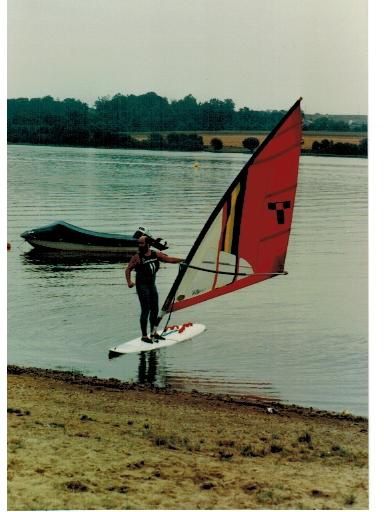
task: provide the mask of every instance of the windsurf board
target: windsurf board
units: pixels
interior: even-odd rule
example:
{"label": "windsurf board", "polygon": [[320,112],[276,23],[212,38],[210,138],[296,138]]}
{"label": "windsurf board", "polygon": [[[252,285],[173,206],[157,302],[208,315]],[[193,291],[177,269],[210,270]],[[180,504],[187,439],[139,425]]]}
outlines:
{"label": "windsurf board", "polygon": [[165,339],[157,342],[150,343],[142,341],[140,337],[134,339],[109,349],[110,354],[121,354],[138,353],[138,352],[155,350],[172,346],[179,343],[189,340],[201,334],[206,330],[206,325],[195,323],[190,323],[168,326],[162,335]]}

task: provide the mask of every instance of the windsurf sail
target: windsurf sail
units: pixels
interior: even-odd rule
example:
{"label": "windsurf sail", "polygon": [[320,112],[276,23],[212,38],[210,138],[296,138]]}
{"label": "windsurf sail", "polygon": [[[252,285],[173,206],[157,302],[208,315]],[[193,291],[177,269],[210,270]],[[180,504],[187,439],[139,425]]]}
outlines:
{"label": "windsurf sail", "polygon": [[179,310],[268,279],[278,275],[286,274],[284,268],[292,220],[297,184],[302,132],[302,118],[300,106],[301,97],[291,108],[253,154],[228,189],[210,216],[181,267],[178,275],[163,305],[159,320],[167,313]]}

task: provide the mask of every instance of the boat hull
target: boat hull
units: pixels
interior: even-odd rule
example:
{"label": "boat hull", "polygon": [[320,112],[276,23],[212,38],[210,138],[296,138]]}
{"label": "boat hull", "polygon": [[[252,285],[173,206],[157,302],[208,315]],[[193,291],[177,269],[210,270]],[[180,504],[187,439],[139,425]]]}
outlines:
{"label": "boat hull", "polygon": [[[61,221],[24,232],[20,236],[36,249],[40,251],[56,251],[76,253],[86,253],[131,254],[137,252],[138,246],[138,239],[142,234],[146,234],[145,228],[139,228],[133,236],[98,232],[87,230]],[[150,237],[151,245],[159,250],[163,250],[167,248],[166,242]]]}
{"label": "boat hull", "polygon": [[27,240],[35,249],[43,251],[59,251],[74,252],[111,253],[134,254],[137,250],[137,243],[130,246],[119,247],[115,246],[97,245],[83,244],[79,243],[59,242],[39,240]]}

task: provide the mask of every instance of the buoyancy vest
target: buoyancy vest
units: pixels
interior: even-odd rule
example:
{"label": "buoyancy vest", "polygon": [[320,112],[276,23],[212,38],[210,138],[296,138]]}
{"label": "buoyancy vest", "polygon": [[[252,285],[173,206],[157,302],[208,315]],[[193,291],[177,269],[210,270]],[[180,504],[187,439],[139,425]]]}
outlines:
{"label": "buoyancy vest", "polygon": [[133,268],[136,272],[136,280],[138,284],[151,284],[155,282],[156,273],[159,269],[160,265],[159,260],[155,251],[151,251],[150,255],[139,255],[140,262]]}

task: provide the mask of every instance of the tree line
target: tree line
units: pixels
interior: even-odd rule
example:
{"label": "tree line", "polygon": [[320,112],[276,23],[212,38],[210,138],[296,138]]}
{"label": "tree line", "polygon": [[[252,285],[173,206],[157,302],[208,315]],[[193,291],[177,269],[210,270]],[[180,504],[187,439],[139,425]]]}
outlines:
{"label": "tree line", "polygon": [[368,138],[363,138],[358,144],[337,142],[335,144],[334,141],[328,139],[324,139],[320,141],[314,141],[312,145],[312,153],[317,154],[352,156],[368,156]]}
{"label": "tree line", "polygon": [[[211,99],[205,102],[198,102],[191,94],[180,100],[169,100],[152,92],[140,95],[129,95],[117,94],[112,97],[100,97],[92,108],[82,101],[72,98],[59,100],[49,96],[41,98],[20,98],[8,100],[8,142],[13,143],[62,144],[84,146],[171,149],[183,149],[198,150],[203,148],[202,138],[192,132],[190,135],[173,133],[163,137],[159,132],[243,131],[270,131],[286,113],[281,110],[257,111],[246,107],[236,110],[232,99]],[[304,123],[304,129],[335,131],[351,131],[348,123],[333,120],[327,117],[320,117],[310,123]],[[149,139],[143,140],[131,135],[140,132],[151,132]],[[362,132],[367,127],[362,125]]]}

